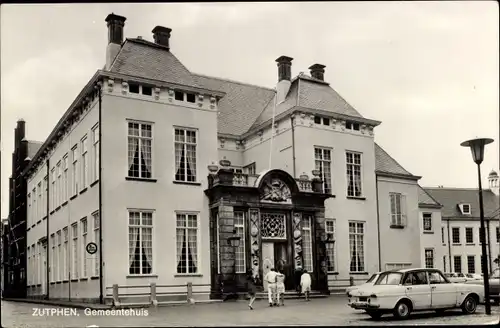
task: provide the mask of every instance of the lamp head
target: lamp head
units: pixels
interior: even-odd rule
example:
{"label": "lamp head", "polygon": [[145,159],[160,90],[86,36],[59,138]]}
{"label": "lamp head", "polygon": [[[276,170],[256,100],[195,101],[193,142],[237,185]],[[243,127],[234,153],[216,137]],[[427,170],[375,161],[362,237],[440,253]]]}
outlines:
{"label": "lamp head", "polygon": [[485,145],[489,144],[493,142],[493,139],[487,138],[475,138],[477,139],[473,139],[462,142],[460,145],[464,147],[470,147],[474,162],[479,165],[483,162],[484,158],[484,151]]}

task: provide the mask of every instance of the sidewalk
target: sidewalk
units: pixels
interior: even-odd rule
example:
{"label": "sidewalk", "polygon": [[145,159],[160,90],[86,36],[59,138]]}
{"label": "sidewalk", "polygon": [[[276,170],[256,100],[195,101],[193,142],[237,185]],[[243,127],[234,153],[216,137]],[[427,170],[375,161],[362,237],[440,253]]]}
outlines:
{"label": "sidewalk", "polygon": [[56,306],[74,308],[85,309],[87,308],[95,310],[112,309],[111,305],[88,303],[74,302],[58,300],[52,300],[30,299],[3,298],[2,301],[20,302],[25,303],[39,304]]}

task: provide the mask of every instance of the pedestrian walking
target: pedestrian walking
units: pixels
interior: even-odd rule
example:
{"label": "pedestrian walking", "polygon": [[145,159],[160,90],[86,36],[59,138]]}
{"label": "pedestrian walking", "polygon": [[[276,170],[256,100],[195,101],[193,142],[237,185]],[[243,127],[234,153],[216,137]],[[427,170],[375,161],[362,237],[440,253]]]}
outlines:
{"label": "pedestrian walking", "polygon": [[265,280],[268,284],[268,296],[269,306],[271,307],[275,305],[277,305],[276,300],[276,291],[277,273],[274,268],[271,268],[264,278]]}
{"label": "pedestrian walking", "polygon": [[309,301],[309,296],[311,289],[311,277],[309,273],[304,268],[301,278],[300,286],[301,284],[301,291],[305,296],[306,301]]}
{"label": "pedestrian walking", "polygon": [[253,310],[253,304],[256,298],[256,279],[257,278],[253,277],[252,271],[249,270],[247,273],[247,283],[246,281],[247,287],[247,291],[250,298],[250,300],[248,306],[251,309],[249,310]]}
{"label": "pedestrian walking", "polygon": [[284,270],[280,270],[277,276],[277,303],[279,307],[279,305],[284,306],[285,282],[284,284],[285,280],[286,277],[283,271]]}

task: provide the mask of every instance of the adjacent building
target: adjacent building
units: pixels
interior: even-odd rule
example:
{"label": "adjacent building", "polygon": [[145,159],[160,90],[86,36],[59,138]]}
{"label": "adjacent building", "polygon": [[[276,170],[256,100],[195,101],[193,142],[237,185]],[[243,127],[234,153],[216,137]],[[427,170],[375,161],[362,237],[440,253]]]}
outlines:
{"label": "adjacent building", "polygon": [[[151,282],[163,286],[194,284],[197,293],[215,298],[224,297],[232,286],[240,289],[247,272],[261,278],[273,267],[285,271],[287,289],[296,289],[295,272],[305,269],[312,274],[314,290],[325,293],[336,286],[345,285],[353,278],[360,281],[377,271],[400,267],[441,266],[442,246],[438,239],[441,225],[441,202],[418,185],[419,176],[411,174],[374,141],[374,130],[381,122],[364,117],[336,92],[325,79],[325,65],[310,65],[310,74],[292,75],[292,57],[280,56],[277,60],[277,81],[275,89],[190,72],[172,52],[170,45],[171,29],[159,25],[152,30],[154,43],[141,38],[124,38],[125,17],[112,14],[107,16],[108,36],[105,68],[96,72],[35,154],[23,155],[24,209],[26,259],[8,254],[27,266],[26,289],[28,297],[95,301],[99,299],[110,300],[112,286],[145,286],[133,293],[148,293]],[[177,287],[161,287],[165,293],[175,293]],[[432,257],[425,255],[428,249],[433,249]],[[230,242],[239,238],[238,247]]]}

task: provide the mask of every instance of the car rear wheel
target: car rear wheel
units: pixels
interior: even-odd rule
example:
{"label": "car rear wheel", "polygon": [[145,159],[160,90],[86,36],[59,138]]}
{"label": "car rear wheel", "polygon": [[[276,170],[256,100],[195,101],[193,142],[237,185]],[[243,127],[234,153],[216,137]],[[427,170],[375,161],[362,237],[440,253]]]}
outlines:
{"label": "car rear wheel", "polygon": [[382,314],[380,311],[370,310],[365,311],[374,319],[376,319],[376,320],[381,318]]}
{"label": "car rear wheel", "polygon": [[394,316],[398,319],[407,319],[409,316],[411,312],[411,305],[409,301],[407,300],[403,300],[399,302],[398,302],[393,311]]}
{"label": "car rear wheel", "polygon": [[463,313],[467,314],[471,314],[475,313],[477,308],[478,302],[475,296],[470,295],[468,296],[467,296],[461,306],[462,310]]}

